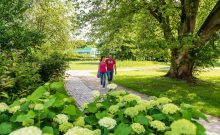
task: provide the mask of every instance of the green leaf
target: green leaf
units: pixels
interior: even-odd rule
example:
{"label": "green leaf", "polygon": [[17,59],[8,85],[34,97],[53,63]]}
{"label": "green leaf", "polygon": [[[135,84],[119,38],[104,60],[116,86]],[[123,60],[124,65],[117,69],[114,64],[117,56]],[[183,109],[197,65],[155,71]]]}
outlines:
{"label": "green leaf", "polygon": [[50,100],[49,98],[49,102],[48,100],[44,105],[44,108],[47,108],[53,105],[53,104],[56,100],[56,97],[54,95]]}
{"label": "green leaf", "polygon": [[0,126],[0,134],[10,134],[8,133],[12,132],[12,125],[9,123],[1,123]]}
{"label": "green leaf", "polygon": [[139,116],[135,117],[134,121],[143,125],[149,125],[149,123],[148,119],[144,116]]}
{"label": "green leaf", "polygon": [[162,113],[158,113],[160,114],[154,114],[152,115],[153,119],[158,120],[162,120],[166,119],[166,115]]}
{"label": "green leaf", "polygon": [[196,125],[197,129],[197,135],[206,135],[205,131],[207,130],[202,126],[202,125],[198,123],[193,123]]}
{"label": "green leaf", "polygon": [[42,97],[43,95],[47,90],[45,87],[41,86],[37,88],[28,98],[30,100],[35,101]]}
{"label": "green leaf", "polygon": [[22,122],[28,119],[29,119],[26,114],[20,114],[22,115],[18,115],[15,121],[18,122]]}
{"label": "green leaf", "polygon": [[42,129],[43,133],[54,134],[53,128],[49,126],[46,126]]}
{"label": "green leaf", "polygon": [[52,106],[55,107],[59,107],[64,105],[64,103],[63,99],[67,97],[67,96],[61,93],[57,92],[56,93],[54,96],[56,97],[56,99]]}
{"label": "green leaf", "polygon": [[25,102],[27,103],[22,104],[20,108],[21,111],[25,111],[29,109],[30,102]]}
{"label": "green leaf", "polygon": [[92,113],[98,112],[97,111],[96,103],[91,103],[89,104],[88,105],[88,111]]}
{"label": "green leaf", "polygon": [[129,135],[130,134],[132,130],[130,126],[126,124],[122,123],[120,124],[116,127],[116,128],[114,132],[114,135]]}
{"label": "green leaf", "polygon": [[183,118],[190,120],[191,120],[192,116],[192,113],[186,110],[181,110],[182,115],[182,119]]}
{"label": "green leaf", "polygon": [[93,125],[97,124],[98,120],[95,116],[87,116],[89,117],[85,117],[85,120],[88,124]]}
{"label": "green leaf", "polygon": [[72,105],[68,105],[67,107],[66,105],[63,111],[63,113],[65,113],[69,115],[76,115],[76,107]]}
{"label": "green leaf", "polygon": [[0,120],[1,122],[5,122],[8,121],[9,117],[9,116],[3,113],[1,114],[0,115]]}
{"label": "green leaf", "polygon": [[34,111],[30,110],[27,114],[22,114],[18,115],[15,121],[18,122],[23,122],[24,121],[35,117],[35,115]]}
{"label": "green leaf", "polygon": [[107,111],[102,111],[104,112],[97,112],[95,115],[97,119],[100,119],[106,116],[107,115]]}
{"label": "green leaf", "polygon": [[64,87],[64,82],[62,81],[58,82],[54,82],[50,84],[50,89],[52,90],[61,92],[65,90]]}
{"label": "green leaf", "polygon": [[28,117],[30,118],[34,118],[35,116],[35,112],[33,110],[29,110],[31,111],[28,111],[27,116]]}

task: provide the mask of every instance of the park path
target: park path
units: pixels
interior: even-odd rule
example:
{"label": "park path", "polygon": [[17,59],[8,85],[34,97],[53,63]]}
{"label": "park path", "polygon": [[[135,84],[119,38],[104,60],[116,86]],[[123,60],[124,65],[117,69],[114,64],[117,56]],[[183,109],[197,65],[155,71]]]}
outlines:
{"label": "park path", "polygon": [[[93,99],[91,93],[93,90],[97,90],[100,91],[101,94],[107,93],[107,89],[102,89],[102,88],[99,84],[99,79],[97,79],[95,75],[91,74],[91,72],[95,72],[95,70],[69,70],[65,72],[65,86],[68,93],[70,95],[75,99],[77,104],[80,107],[78,108],[82,108],[83,104],[86,103],[91,102],[95,99]],[[200,123],[205,126],[205,127],[207,131],[207,135],[220,135],[220,119],[209,115],[207,115],[208,120],[209,118],[209,123],[204,122],[206,121],[200,120],[199,121]],[[135,94],[139,96],[143,99],[149,100],[149,96],[145,95],[147,94],[140,93],[130,89],[125,88],[121,86],[118,86],[117,90],[125,90],[129,93],[131,93]]]}

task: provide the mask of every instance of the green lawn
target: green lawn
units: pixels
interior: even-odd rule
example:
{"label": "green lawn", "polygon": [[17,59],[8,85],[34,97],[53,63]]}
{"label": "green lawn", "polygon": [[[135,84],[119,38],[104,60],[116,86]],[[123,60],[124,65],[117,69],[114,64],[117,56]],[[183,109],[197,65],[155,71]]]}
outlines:
{"label": "green lawn", "polygon": [[115,77],[114,82],[125,87],[144,93],[151,96],[165,96],[171,98],[175,103],[179,104],[183,102],[192,104],[196,106],[204,112],[208,114],[209,114],[220,117],[220,70],[212,70],[207,72],[203,72],[198,76],[201,80],[195,85],[191,85],[184,82],[162,77],[161,76],[165,74],[166,71],[154,71],[150,70],[152,71],[139,71],[119,72]]}
{"label": "green lawn", "polygon": [[[117,68],[123,69],[128,68],[134,68],[139,67],[137,68],[150,67],[167,67],[168,65],[169,64],[164,63],[148,61],[116,61],[117,65]],[[98,61],[70,61],[69,64],[69,70],[96,70],[98,67]]]}

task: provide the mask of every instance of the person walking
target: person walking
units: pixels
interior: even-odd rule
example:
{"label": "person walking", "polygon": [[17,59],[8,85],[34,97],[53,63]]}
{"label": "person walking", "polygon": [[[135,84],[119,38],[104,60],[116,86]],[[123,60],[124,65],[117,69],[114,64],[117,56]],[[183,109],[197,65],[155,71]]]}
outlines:
{"label": "person walking", "polygon": [[100,78],[100,82],[103,88],[105,88],[106,83],[106,79],[107,67],[106,60],[104,56],[101,56],[100,62],[99,65],[99,72],[98,70]]}
{"label": "person walking", "polygon": [[114,60],[112,54],[109,54],[109,56],[107,60],[106,59],[107,69],[108,83],[108,84],[112,84],[111,83],[113,79],[114,72],[115,70],[115,76],[117,72],[116,71],[116,63],[115,58]]}

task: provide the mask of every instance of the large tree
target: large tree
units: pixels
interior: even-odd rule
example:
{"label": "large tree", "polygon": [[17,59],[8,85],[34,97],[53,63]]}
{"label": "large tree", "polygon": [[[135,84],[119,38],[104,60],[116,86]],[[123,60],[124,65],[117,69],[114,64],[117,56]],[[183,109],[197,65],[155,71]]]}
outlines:
{"label": "large tree", "polygon": [[[85,11],[80,13],[80,16],[83,16],[83,21],[88,21],[92,26],[92,32],[99,41],[111,41],[118,37],[116,35],[126,28],[131,30],[129,32],[136,35],[135,39],[141,42],[147,40],[151,41],[163,41],[161,47],[166,48],[170,50],[170,62],[171,64],[170,69],[166,75],[168,77],[176,78],[190,81],[194,81],[193,73],[197,68],[205,65],[218,56],[217,52],[219,48],[214,41],[219,38],[220,18],[220,0],[104,0],[106,1],[98,0],[91,1],[89,0],[85,2],[80,1],[79,7]],[[148,46],[149,42],[145,42],[145,46]],[[123,34],[129,34],[128,32]],[[157,37],[161,38],[158,40]]]}

